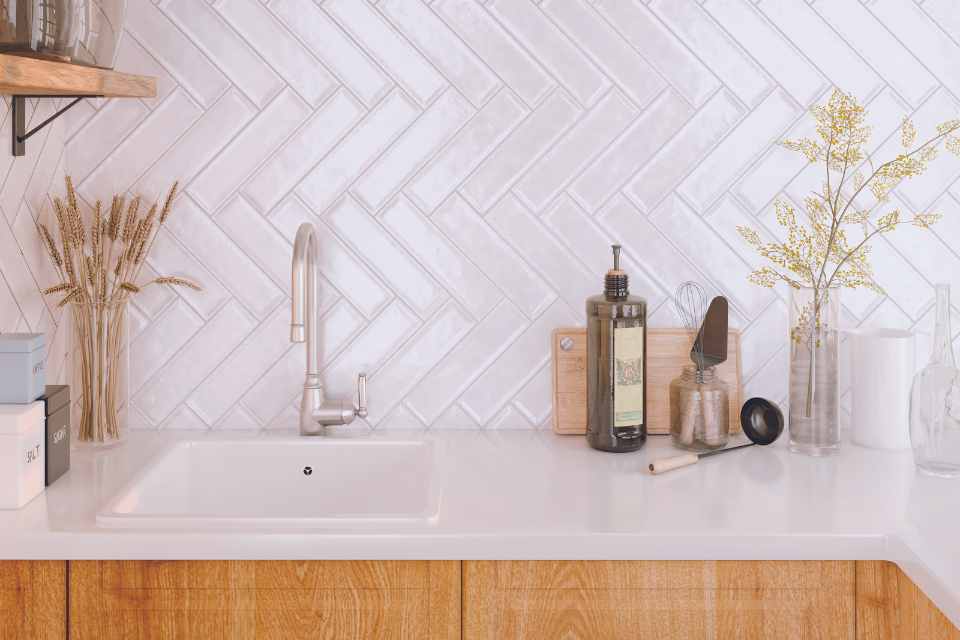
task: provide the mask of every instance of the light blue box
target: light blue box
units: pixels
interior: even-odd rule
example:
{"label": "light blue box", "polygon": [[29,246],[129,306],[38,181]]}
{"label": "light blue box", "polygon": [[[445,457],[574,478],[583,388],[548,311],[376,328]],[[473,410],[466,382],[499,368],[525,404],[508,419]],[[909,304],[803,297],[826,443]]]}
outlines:
{"label": "light blue box", "polygon": [[9,333],[0,335],[0,404],[25,404],[32,403],[44,394],[46,385],[45,370],[45,338],[44,334]]}

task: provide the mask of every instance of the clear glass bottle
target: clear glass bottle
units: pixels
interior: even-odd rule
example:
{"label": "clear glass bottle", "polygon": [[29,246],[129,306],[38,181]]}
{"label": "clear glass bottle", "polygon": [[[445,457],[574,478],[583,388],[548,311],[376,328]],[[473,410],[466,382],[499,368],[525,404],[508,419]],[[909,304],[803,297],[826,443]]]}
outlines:
{"label": "clear glass bottle", "polygon": [[952,336],[950,324],[950,293],[948,284],[936,284],[936,300],[934,344],[930,361],[915,377],[911,390],[910,413],[910,433],[915,462],[918,469],[926,474],[944,477],[960,477],[960,371],[957,367],[952,346]]}
{"label": "clear glass bottle", "polygon": [[587,300],[587,439],[592,448],[612,452],[626,452],[638,450],[644,443],[647,435],[646,418],[646,301],[642,297],[629,295],[628,275],[620,268],[620,245],[613,245],[614,266],[606,273],[604,292]]}
{"label": "clear glass bottle", "polygon": [[693,364],[684,368],[680,376],[671,382],[670,389],[671,434],[674,445],[680,448],[695,451],[705,451],[721,448],[727,444],[729,437],[729,389],[727,384],[718,377],[714,366],[699,370]]}

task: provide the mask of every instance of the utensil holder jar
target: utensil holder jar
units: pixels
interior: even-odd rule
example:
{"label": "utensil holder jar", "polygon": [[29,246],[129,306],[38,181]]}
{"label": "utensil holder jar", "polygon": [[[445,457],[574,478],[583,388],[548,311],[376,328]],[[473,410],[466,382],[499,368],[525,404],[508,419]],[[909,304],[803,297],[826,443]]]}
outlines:
{"label": "utensil holder jar", "polygon": [[671,433],[674,445],[680,448],[693,451],[706,451],[721,448],[727,444],[730,432],[729,415],[729,389],[727,384],[718,377],[714,366],[699,370],[692,365],[684,368],[683,373],[670,384]]}

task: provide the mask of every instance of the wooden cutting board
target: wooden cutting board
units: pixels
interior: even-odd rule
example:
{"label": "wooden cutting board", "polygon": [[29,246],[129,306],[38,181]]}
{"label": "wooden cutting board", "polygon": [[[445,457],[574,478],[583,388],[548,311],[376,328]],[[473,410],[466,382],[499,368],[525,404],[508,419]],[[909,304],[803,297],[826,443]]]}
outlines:
{"label": "wooden cutting board", "polygon": [[[586,430],[586,328],[560,328],[553,331],[552,340],[554,408],[554,431],[559,434],[584,434]],[[695,338],[695,332],[679,329],[648,329],[647,340],[647,425],[649,434],[669,434],[670,427],[669,385],[691,361],[689,354]],[[730,424],[732,432],[740,432],[739,415],[743,400],[740,343],[740,331],[730,330],[728,340],[728,359],[718,367],[718,374],[730,387]]]}

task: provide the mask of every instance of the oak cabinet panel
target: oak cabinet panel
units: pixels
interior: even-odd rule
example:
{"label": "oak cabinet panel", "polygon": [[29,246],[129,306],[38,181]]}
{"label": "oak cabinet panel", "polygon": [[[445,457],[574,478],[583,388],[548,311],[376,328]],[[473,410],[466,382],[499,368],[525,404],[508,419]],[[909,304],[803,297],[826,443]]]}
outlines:
{"label": "oak cabinet panel", "polygon": [[960,632],[899,568],[894,563],[874,561],[858,561],[856,565],[857,603],[857,640],[960,640]]}
{"label": "oak cabinet panel", "polygon": [[71,563],[70,586],[70,626],[72,639],[204,638],[208,639],[379,638],[451,640],[460,636],[460,575],[458,562],[397,561],[80,561]]}
{"label": "oak cabinet panel", "polygon": [[66,638],[66,561],[0,561],[0,640],[61,640]]}
{"label": "oak cabinet panel", "polygon": [[486,561],[481,562],[361,561],[0,561],[0,640],[50,640],[70,638],[347,638],[420,638],[450,640],[461,637],[461,609],[463,613],[463,637],[469,640],[557,638],[755,639],[960,640],[960,632],[894,564],[887,562],[806,562]]}
{"label": "oak cabinet panel", "polygon": [[564,638],[568,639],[647,638],[661,640],[716,639],[854,639],[855,633],[854,562],[808,562],[556,561],[464,562],[464,639],[471,640]]}

